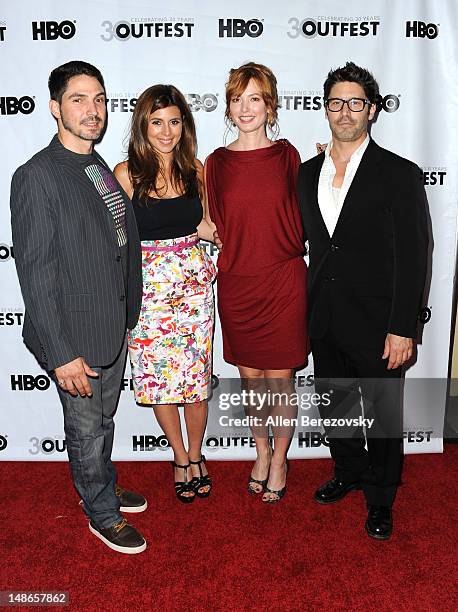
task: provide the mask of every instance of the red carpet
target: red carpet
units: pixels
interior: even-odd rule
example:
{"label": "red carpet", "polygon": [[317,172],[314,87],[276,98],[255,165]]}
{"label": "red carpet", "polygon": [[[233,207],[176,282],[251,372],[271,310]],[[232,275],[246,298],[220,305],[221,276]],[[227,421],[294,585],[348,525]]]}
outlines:
{"label": "red carpet", "polygon": [[362,492],[352,492],[340,503],[322,508],[310,498],[315,487],[330,476],[330,460],[290,461],[287,495],[279,505],[268,506],[244,491],[251,464],[240,462],[208,462],[215,484],[211,498],[183,506],[173,497],[172,470],[168,463],[129,462],[118,464],[121,484],[144,493],[150,502],[147,512],[129,517],[145,536],[149,546],[145,553],[132,556],[112,552],[90,533],[74,492],[66,463],[0,463],[3,487],[1,539],[3,540],[0,590],[55,591],[70,591],[70,609],[114,611],[131,610],[321,610],[370,611],[375,610],[456,611],[458,522],[456,513],[458,446],[448,446],[444,455],[409,455],[405,459],[404,484],[399,490],[394,514],[395,531],[391,540],[382,543],[369,538],[363,528],[366,515]]}

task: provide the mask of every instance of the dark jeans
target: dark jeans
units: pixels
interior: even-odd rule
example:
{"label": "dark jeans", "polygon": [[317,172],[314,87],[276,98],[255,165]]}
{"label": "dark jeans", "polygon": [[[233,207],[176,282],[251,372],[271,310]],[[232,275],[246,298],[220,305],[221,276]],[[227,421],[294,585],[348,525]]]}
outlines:
{"label": "dark jeans", "polygon": [[92,397],[73,397],[68,393],[63,391],[57,386],[63,407],[65,432],[67,448],[74,485],[83,502],[83,508],[95,525],[101,528],[109,527],[121,519],[119,500],[115,494],[116,470],[111,460],[114,432],[114,423],[113,419],[118,403],[126,358],[126,341],[124,341],[121,351],[113,363],[105,367],[90,367],[99,374],[99,378],[89,378],[93,393]]}
{"label": "dark jeans", "polygon": [[328,333],[324,338],[311,340],[315,371],[315,386],[319,393],[327,393],[331,390],[331,400],[328,406],[320,406],[321,418],[356,418],[364,412],[365,417],[374,419],[373,426],[364,433],[360,426],[345,427],[332,431],[326,430],[330,444],[330,451],[335,463],[335,477],[344,482],[360,482],[368,504],[392,506],[401,474],[401,368],[386,370],[387,359],[382,360],[383,345],[379,350],[343,345],[335,334]]}

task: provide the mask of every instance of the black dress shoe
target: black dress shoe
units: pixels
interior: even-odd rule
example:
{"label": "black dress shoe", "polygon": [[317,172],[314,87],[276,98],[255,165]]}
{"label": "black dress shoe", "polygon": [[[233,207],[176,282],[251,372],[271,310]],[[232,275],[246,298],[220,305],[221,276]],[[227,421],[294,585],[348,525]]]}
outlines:
{"label": "black dress shoe", "polygon": [[314,499],[321,504],[328,504],[336,502],[345,497],[351,490],[359,490],[361,487],[358,482],[348,483],[343,482],[335,478],[333,478],[322,485],[314,492]]}
{"label": "black dress shoe", "polygon": [[368,517],[366,521],[365,526],[368,535],[376,539],[384,540],[389,538],[391,536],[393,528],[391,506],[368,505]]}

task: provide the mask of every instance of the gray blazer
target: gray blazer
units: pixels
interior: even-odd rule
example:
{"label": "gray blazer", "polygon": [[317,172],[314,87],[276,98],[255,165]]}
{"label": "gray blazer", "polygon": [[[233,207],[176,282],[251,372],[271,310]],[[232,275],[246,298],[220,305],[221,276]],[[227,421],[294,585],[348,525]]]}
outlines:
{"label": "gray blazer", "polygon": [[[37,359],[50,371],[81,356],[92,366],[107,365],[114,361],[122,345],[127,327],[134,328],[140,312],[142,286],[140,241],[131,202],[126,195],[126,225],[128,241],[128,279],[125,287],[122,262],[113,217],[92,183],[82,169],[66,158],[65,150],[56,135],[49,145],[16,170],[11,185],[11,220],[15,261],[26,310],[23,328],[23,339]],[[105,162],[96,154],[98,161],[106,166]]]}

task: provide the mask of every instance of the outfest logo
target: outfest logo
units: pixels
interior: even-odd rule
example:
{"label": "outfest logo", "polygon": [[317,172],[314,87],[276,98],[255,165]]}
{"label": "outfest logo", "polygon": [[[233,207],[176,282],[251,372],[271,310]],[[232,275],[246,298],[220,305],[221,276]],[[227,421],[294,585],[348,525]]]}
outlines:
{"label": "outfest logo", "polygon": [[290,28],[287,32],[288,37],[294,39],[301,37],[307,39],[313,39],[317,37],[374,37],[378,35],[381,21],[379,17],[352,17],[318,16],[316,17],[307,17],[302,19],[294,17],[289,18],[288,23]]}
{"label": "outfest logo", "polygon": [[194,18],[186,17],[182,18],[142,17],[136,17],[129,20],[120,20],[116,22],[106,20],[101,23],[102,30],[101,39],[106,42],[114,40],[125,41],[132,39],[149,38],[191,38],[195,25]]}

